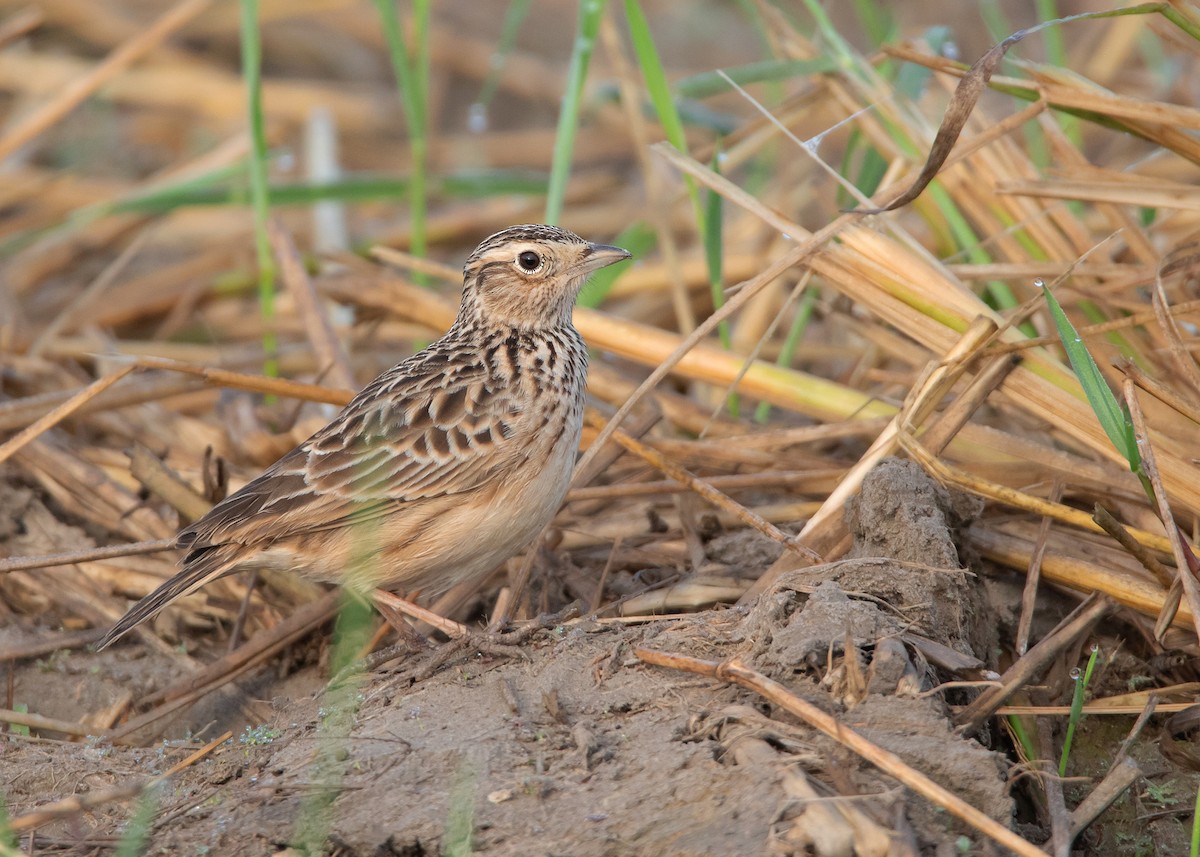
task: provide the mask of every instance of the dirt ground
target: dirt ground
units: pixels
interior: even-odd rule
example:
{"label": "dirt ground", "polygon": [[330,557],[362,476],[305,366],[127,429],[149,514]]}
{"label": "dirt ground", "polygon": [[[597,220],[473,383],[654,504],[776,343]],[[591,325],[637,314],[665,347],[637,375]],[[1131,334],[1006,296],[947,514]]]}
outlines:
{"label": "dirt ground", "polygon": [[[719,662],[735,655],[991,815],[1035,840],[1041,835],[1018,789],[1009,788],[1013,760],[1002,735],[983,735],[992,746],[956,736],[947,715],[971,692],[923,693],[951,676],[921,655],[931,641],[951,648],[985,675],[1005,614],[990,607],[985,579],[961,559],[955,537],[979,506],[948,494],[911,462],[889,461],[876,470],[847,511],[856,549],[843,562],[786,575],[752,610],[730,608],[630,626],[585,619],[551,627],[507,658],[466,649],[428,676],[435,652],[398,660],[337,691],[324,689],[323,640],[307,644],[312,663],[270,664],[232,691],[207,698],[168,724],[166,737],[145,747],[12,736],[0,746],[3,786],[14,818],[56,798],[92,794],[159,775],[225,728],[236,736],[158,788],[147,854],[302,854],[306,846],[340,855],[529,854],[612,855],[858,854],[996,854],[997,848],[844,749],[750,692],[710,678],[648,666],[633,654],[640,647]],[[135,642],[102,653],[62,652],[16,666],[15,695],[46,715],[75,720],[130,691],[139,700],[178,677],[179,664]],[[1135,825],[1149,794],[1137,788],[1119,801],[1110,821],[1089,832],[1095,853],[1182,853],[1184,828],[1169,812]],[[31,853],[104,853],[130,821],[131,804],[111,803],[45,826],[20,842]],[[713,538],[709,553],[768,561],[779,549],[744,531]],[[1171,765],[1149,745],[1139,752],[1158,799],[1189,792]],[[1133,718],[1089,725],[1096,773]],[[10,646],[39,629],[10,622],[0,643]]]}

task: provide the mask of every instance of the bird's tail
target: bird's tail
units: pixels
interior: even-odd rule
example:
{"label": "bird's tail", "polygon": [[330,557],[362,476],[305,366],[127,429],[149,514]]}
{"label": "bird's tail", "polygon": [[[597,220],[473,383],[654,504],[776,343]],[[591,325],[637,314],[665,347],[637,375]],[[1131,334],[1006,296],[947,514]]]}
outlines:
{"label": "bird's tail", "polygon": [[234,571],[230,556],[219,547],[209,547],[192,551],[185,559],[183,569],[140,600],[112,627],[96,646],[97,651],[103,650],[136,626],[156,615],[174,601]]}

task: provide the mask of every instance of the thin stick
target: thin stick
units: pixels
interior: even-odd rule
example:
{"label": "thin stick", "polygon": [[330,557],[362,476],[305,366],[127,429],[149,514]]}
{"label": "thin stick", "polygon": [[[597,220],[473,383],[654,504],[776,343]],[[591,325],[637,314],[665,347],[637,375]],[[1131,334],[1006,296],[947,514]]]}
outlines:
{"label": "thin stick", "polygon": [[639,648],[634,650],[635,656],[647,663],[716,678],[748,688],[797,717],[805,723],[846,747],[931,802],[947,811],[1004,847],[1023,857],[1044,857],[1044,853],[1038,848],[910,766],[897,756],[866,739],[814,705],[792,694],[786,687],[747,667],[737,657],[720,663]]}
{"label": "thin stick", "polygon": [[[1045,716],[1070,716],[1074,710],[1072,706],[1003,705],[994,712],[997,716],[1022,715]],[[1144,712],[1146,706],[1133,704],[1123,705],[1084,704],[1081,712],[1090,716],[1122,716],[1139,715]],[[1159,703],[1154,710],[1157,714],[1176,713],[1195,706],[1195,701],[1172,703]],[[661,618],[657,616],[648,618],[656,619]]]}
{"label": "thin stick", "polygon": [[5,47],[42,26],[44,22],[44,14],[40,9],[28,8],[18,12],[0,24],[0,48]]}
{"label": "thin stick", "polygon": [[17,644],[0,649],[0,663],[40,657],[57,651],[74,649],[86,646],[100,639],[104,634],[103,629],[90,629],[85,631],[62,633],[21,644]]}
{"label": "thin stick", "polygon": [[844,225],[843,216],[768,266],[745,284],[729,301],[698,325],[677,347],[668,358],[661,362],[625,401],[597,436],[576,465],[576,473],[587,472],[593,460],[605,446],[631,411],[664,379],[671,373],[675,366],[684,356],[717,328],[719,323],[737,312],[765,287],[790,268],[813,256],[829,238]]}
{"label": "thin stick", "polygon": [[1013,664],[1002,676],[1002,685],[985,691],[954,718],[960,733],[969,736],[974,735],[988,718],[1014,693],[1038,674],[1064,649],[1090,629],[1092,625],[1110,612],[1115,605],[1109,598],[1094,593],[1086,599],[1050,633]]}
{"label": "thin stick", "polygon": [[0,721],[39,730],[52,731],[80,737],[84,737],[99,734],[101,730],[74,722],[61,720],[32,713],[4,709],[0,709]]}
{"label": "thin stick", "polygon": [[81,563],[120,557],[156,553],[176,548],[176,538],[169,538],[108,546],[46,555],[10,557],[0,560],[0,574],[25,570]]}
{"label": "thin stick", "polygon": [[489,631],[499,631],[511,618],[512,612],[521,608],[532,574],[548,530],[551,525],[547,524],[528,548],[515,575],[511,579],[510,587],[504,589],[507,594],[503,608],[497,603],[493,620],[488,624]]}
{"label": "thin stick", "polygon": [[14,832],[34,829],[59,818],[76,816],[107,803],[128,800],[138,796],[145,786],[144,782],[103,790],[77,794],[41,807],[27,814],[11,819],[9,829]]}
{"label": "thin stick", "polygon": [[1159,707],[1159,696],[1152,693],[1127,736],[1123,741],[1113,759],[1113,765],[1118,764],[1124,760],[1133,744],[1140,735],[1150,718]]}
{"label": "thin stick", "polygon": [[1071,814],[1070,839],[1073,840],[1097,818],[1136,781],[1143,775],[1136,761],[1130,758],[1123,758],[1112,766],[1103,780],[1076,808]]}
{"label": "thin stick", "polygon": [[1174,575],[1152,554],[1131,535],[1126,527],[1114,518],[1106,508],[1096,502],[1093,509],[1093,520],[1152,574],[1165,589],[1169,589],[1175,581]]}
{"label": "thin stick", "polygon": [[[1051,837],[1045,848],[1054,857],[1069,857],[1071,820],[1066,806],[1061,777],[1043,775],[1038,777],[1041,782],[1046,802],[1045,808],[1051,828]],[[1052,735],[1046,724],[1039,724],[1038,737],[1039,756],[1044,759],[1051,759],[1055,756]]]}
{"label": "thin stick", "polygon": [[[935,408],[950,391],[965,371],[970,360],[988,342],[996,326],[983,317],[976,319],[940,360],[930,362],[920,382],[914,386],[903,406],[829,495],[818,510],[805,524],[798,538],[819,551],[828,553],[845,535],[843,510],[850,497],[859,490],[868,473],[884,458],[894,453],[898,445],[929,418]],[[768,590],[785,573],[793,569],[782,557],[774,563],[748,588],[739,601],[743,605],[749,604]],[[970,414],[960,414],[961,419],[966,420]]]}
{"label": "thin stick", "polygon": [[[813,471],[765,471],[757,473],[718,475],[705,477],[705,481],[715,488],[730,490],[761,488],[803,488],[817,481],[840,477],[846,471],[832,468],[827,470]],[[691,490],[687,484],[673,480],[662,480],[645,482],[620,482],[609,485],[583,487],[570,490],[566,503],[600,499],[604,500],[662,494],[675,494]]]}
{"label": "thin stick", "polygon": [[[595,456],[588,469],[576,469],[573,474],[571,486],[572,491],[584,488],[617,460],[624,452],[616,446],[610,445]],[[631,420],[625,428],[625,434],[639,440],[655,426],[662,418],[661,410],[651,402],[651,406]],[[586,413],[590,424],[598,424],[603,422],[602,418],[596,418],[597,414],[589,409]]]}
{"label": "thin stick", "polygon": [[462,271],[453,267],[432,260],[416,257],[408,253],[386,246],[378,245],[371,248],[369,252],[370,256],[388,265],[416,273],[428,275],[449,282],[462,281]]}
{"label": "thin stick", "polygon": [[280,219],[276,216],[268,220],[268,236],[283,280],[295,302],[297,313],[303,322],[310,342],[324,365],[328,367],[328,379],[341,388],[353,388],[357,386],[349,357],[327,316],[293,241]]}
{"label": "thin stick", "polygon": [[198,520],[211,509],[212,503],[199,493],[144,445],[136,442],[129,452],[131,474],[151,493],[164,500],[188,521]]}
{"label": "thin stick", "polygon": [[[946,485],[955,486],[978,496],[1034,514],[1050,517],[1060,522],[1091,532],[1100,533],[1105,531],[1086,512],[1060,503],[1056,504],[1003,485],[972,476],[929,454],[922,444],[910,436],[902,437],[903,448],[936,479]],[[1165,536],[1135,528],[1127,528],[1129,535],[1145,547],[1168,554],[1172,553],[1171,541]]]}
{"label": "thin stick", "polygon": [[138,368],[134,365],[127,365],[113,373],[95,381],[6,441],[0,448],[0,463],[2,463],[42,434],[68,417],[85,404]]}
{"label": "thin stick", "polygon": [[[1107,321],[1077,328],[1078,335],[1083,339],[1098,337],[1106,333],[1139,326],[1156,319],[1156,312],[1152,309],[1134,311],[1130,315]],[[1017,341],[997,343],[990,348],[993,353],[1017,352],[1059,344],[1060,340],[1056,333],[1044,336],[1025,339]],[[1200,313],[1200,299],[1179,304],[1172,308],[1172,313],[1175,317]]]}
{"label": "thin stick", "polygon": [[192,365],[169,359],[150,357],[139,357],[133,365],[150,368],[167,370],[199,376],[209,385],[226,387],[341,406],[346,405],[355,394],[351,391],[263,376]]}
{"label": "thin stick", "polygon": [[222,744],[234,736],[231,730],[226,732],[208,743],[168,769],[165,773],[151,782],[159,782],[191,766],[205,757]]}
{"label": "thin stick", "polygon": [[67,325],[73,325],[84,312],[91,307],[98,297],[108,290],[146,243],[152,233],[148,230],[142,230],[122,251],[114,260],[107,265],[95,279],[42,330],[26,352],[30,356],[41,356],[47,345],[57,338]]}

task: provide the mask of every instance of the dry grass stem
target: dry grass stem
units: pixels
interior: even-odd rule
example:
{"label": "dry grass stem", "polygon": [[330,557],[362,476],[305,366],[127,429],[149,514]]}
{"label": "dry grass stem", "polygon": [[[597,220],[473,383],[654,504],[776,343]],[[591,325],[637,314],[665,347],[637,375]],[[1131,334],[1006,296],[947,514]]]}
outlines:
{"label": "dry grass stem", "polygon": [[1157,503],[1159,516],[1167,533],[1182,589],[1198,637],[1200,637],[1200,582],[1195,578],[1200,569],[1194,549],[1184,542],[1184,535],[1176,523],[1157,463],[1156,454],[1149,437],[1145,418],[1138,400],[1132,379],[1127,379],[1123,387],[1124,396],[1130,415],[1144,472],[1153,490],[1153,500]]}
{"label": "dry grass stem", "polygon": [[337,335],[306,271],[299,253],[286,229],[277,217],[269,220],[268,229],[271,245],[282,279],[295,303],[298,314],[303,322],[310,342],[327,377],[332,383],[345,389],[356,389],[357,385],[350,361],[341,340]]}
{"label": "dry grass stem", "polygon": [[73,564],[120,557],[162,552],[173,549],[176,543],[175,538],[169,538],[136,543],[123,544],[41,556],[0,558],[0,574],[39,568]]}
{"label": "dry grass stem", "polygon": [[133,372],[138,367],[126,366],[92,383],[2,444],[0,444],[0,463],[4,462],[48,430],[73,414],[80,408]]}
{"label": "dry grass stem", "polygon": [[850,750],[1002,846],[1026,857],[1038,857],[1044,852],[908,765],[896,755],[877,746],[846,727],[816,706],[794,695],[782,685],[745,666],[736,658],[720,663],[640,648],[633,652],[639,659],[649,664],[706,675],[743,686],[759,694]]}

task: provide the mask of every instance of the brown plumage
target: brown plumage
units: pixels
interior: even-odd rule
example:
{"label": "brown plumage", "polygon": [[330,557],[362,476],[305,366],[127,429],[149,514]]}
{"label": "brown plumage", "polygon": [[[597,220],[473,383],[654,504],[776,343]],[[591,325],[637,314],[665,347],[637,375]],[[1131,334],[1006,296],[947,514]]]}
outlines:
{"label": "brown plumage", "polygon": [[383,587],[437,595],[464,581],[481,577],[526,546],[556,512],[565,494],[581,430],[588,353],[570,318],[574,301],[590,273],[631,255],[620,248],[590,243],[563,229],[541,224],[508,228],[486,239],[465,262],[462,304],[456,321],[441,339],[374,379],[326,426],[180,533],[177,546],[187,551],[179,573],[134,605],[97,645],[101,649],[182,596],[228,574],[250,568],[270,568],[364,589]]}

